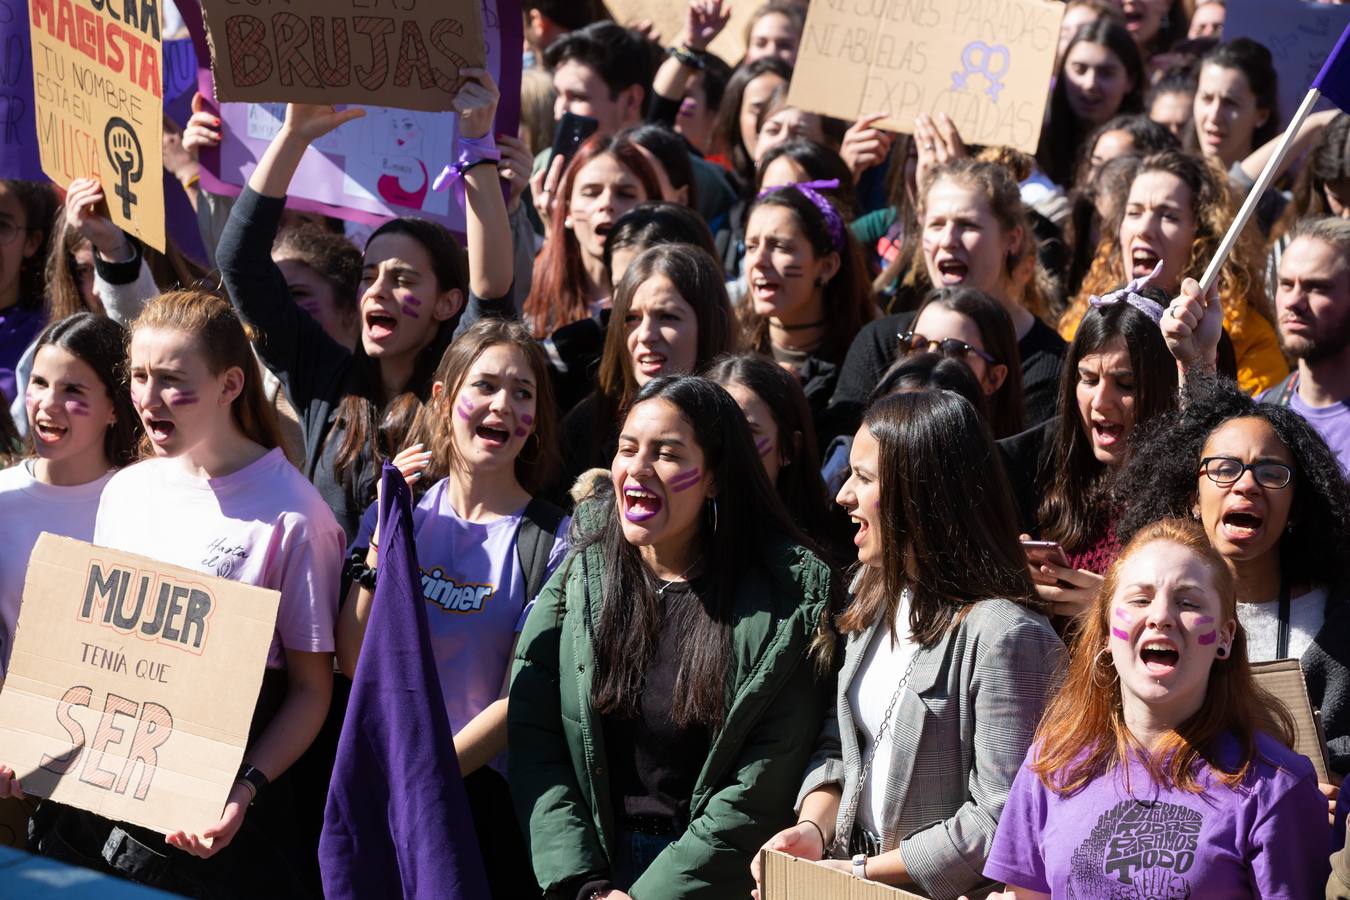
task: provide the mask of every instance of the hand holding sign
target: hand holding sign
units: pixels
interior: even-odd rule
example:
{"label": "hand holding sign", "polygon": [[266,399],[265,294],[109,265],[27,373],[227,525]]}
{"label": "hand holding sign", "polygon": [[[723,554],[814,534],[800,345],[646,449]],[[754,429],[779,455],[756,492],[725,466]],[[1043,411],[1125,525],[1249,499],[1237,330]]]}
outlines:
{"label": "hand holding sign", "polygon": [[76,230],[90,241],[98,253],[106,259],[113,260],[125,259],[129,254],[129,245],[123,231],[111,221],[102,186],[98,180],[90,178],[81,178],[72,181],[67,191],[65,213],[68,227]]}
{"label": "hand holding sign", "polygon": [[466,80],[454,99],[452,108],[460,115],[459,133],[463,138],[474,139],[486,136],[491,130],[500,97],[499,91],[489,71],[481,68],[468,68],[461,71]]}
{"label": "hand holding sign", "polygon": [[166,843],[192,855],[202,858],[209,858],[224,849],[231,842],[243,823],[252,795],[244,785],[237,783],[232,788],[221,819],[218,823],[204,830],[200,836],[179,830],[166,836]]}
{"label": "hand holding sign", "polygon": [[0,765],[0,799],[27,799],[21,788],[19,778],[11,767],[4,765]]}
{"label": "hand holding sign", "polygon": [[345,123],[364,116],[366,110],[359,108],[350,108],[338,111],[334,105],[291,103],[287,105],[283,132],[288,132],[306,143],[312,143]]}
{"label": "hand holding sign", "polygon": [[1199,282],[1188,277],[1182,283],[1179,296],[1169,305],[1161,321],[1161,330],[1170,352],[1185,369],[1200,368],[1214,369],[1217,354],[1217,349],[1223,325],[1223,312],[1216,285],[1202,298]]}

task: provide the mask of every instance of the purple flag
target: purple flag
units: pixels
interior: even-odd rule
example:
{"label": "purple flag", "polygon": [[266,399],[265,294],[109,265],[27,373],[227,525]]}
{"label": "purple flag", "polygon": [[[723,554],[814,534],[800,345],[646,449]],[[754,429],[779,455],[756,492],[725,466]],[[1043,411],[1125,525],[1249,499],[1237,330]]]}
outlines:
{"label": "purple flag", "polygon": [[1317,90],[1343,110],[1350,111],[1350,51],[1347,51],[1347,41],[1350,37],[1350,25],[1347,25],[1311,86]]}
{"label": "purple flag", "polygon": [[376,591],[333,768],[319,852],[323,889],[327,900],[360,900],[391,897],[461,900],[487,900],[489,892],[434,662],[413,537],[409,489],[396,468],[386,462],[382,472],[380,548]]}
{"label": "purple flag", "polygon": [[35,113],[33,64],[27,3],[23,0],[0,0],[0,45],[3,49],[3,62],[0,66],[0,178],[46,181],[40,162]]}

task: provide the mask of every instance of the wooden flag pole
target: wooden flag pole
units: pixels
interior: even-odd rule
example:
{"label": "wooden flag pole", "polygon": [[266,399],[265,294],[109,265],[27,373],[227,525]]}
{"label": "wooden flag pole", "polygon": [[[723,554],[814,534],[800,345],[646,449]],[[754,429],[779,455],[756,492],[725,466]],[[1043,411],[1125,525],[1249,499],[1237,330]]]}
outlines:
{"label": "wooden flag pole", "polygon": [[1313,87],[1308,92],[1277,146],[1242,205],[1204,274],[1200,284],[1202,296],[1206,295],[1217,281],[1220,272],[1234,246],[1256,210],[1258,204],[1281,166],[1302,126],[1321,96],[1321,91]]}

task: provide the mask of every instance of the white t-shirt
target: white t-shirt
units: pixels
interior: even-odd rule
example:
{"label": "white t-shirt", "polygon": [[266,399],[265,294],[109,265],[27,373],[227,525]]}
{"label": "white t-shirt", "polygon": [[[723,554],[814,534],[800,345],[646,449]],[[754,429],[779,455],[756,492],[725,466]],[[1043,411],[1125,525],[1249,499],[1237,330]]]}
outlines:
{"label": "white t-shirt", "polygon": [[[886,716],[887,710],[918,646],[911,638],[909,623],[910,594],[907,590],[902,593],[896,612],[896,641],[892,641],[889,628],[883,623],[878,626],[848,690],[848,697],[858,729],[862,761],[867,760]],[[895,720],[902,698],[891,712],[891,721],[873,760],[858,801],[857,821],[865,830],[881,835],[886,788],[893,755]]]}
{"label": "white t-shirt", "polygon": [[91,541],[100,497],[114,470],[91,482],[74,486],[53,486],[36,481],[32,473],[33,460],[25,460],[0,472],[0,615],[0,675],[7,670],[15,627],[18,618],[29,557],[40,533],[47,532],[86,541]]}
{"label": "white t-shirt", "polygon": [[200,478],[189,474],[177,459],[151,458],[121,470],[107,484],[99,506],[93,542],[227,579],[276,590],[281,593],[276,630],[268,658],[268,668],[284,668],[284,648],[304,652],[332,652],[344,545],[343,531],[317,490],[287,461],[281,449],[275,449],[245,468],[221,478]]}
{"label": "white t-shirt", "polygon": [[[1261,603],[1238,603],[1237,608],[1239,621],[1247,633],[1249,659],[1254,662],[1275,660],[1278,645],[1279,605],[1277,599]],[[1289,658],[1299,659],[1313,641],[1323,622],[1328,595],[1325,588],[1316,588],[1290,600]]]}

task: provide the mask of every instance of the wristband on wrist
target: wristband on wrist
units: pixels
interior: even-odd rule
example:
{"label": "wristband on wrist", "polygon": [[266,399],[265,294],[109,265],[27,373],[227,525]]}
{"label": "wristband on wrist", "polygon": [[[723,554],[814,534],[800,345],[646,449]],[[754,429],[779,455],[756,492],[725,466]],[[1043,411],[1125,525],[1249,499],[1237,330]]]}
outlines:
{"label": "wristband on wrist", "polygon": [[435,192],[450,188],[461,209],[465,207],[463,176],[471,168],[485,162],[498,162],[502,158],[491,132],[479,138],[471,138],[458,135],[455,142],[456,156],[435,178],[431,186]]}
{"label": "wristband on wrist", "polygon": [[676,47],[669,48],[668,54],[676,58],[681,65],[701,71],[706,69],[706,61],[704,57],[705,52],[693,49],[686,43]]}
{"label": "wristband on wrist", "polygon": [[802,820],[801,824],[808,824],[817,830],[821,840],[822,848],[828,851],[828,842],[825,837],[823,830],[814,820],[808,818]]}
{"label": "wristband on wrist", "polygon": [[236,781],[247,786],[253,794],[252,802],[256,802],[258,796],[270,783],[268,778],[257,768],[247,763],[242,763]]}

